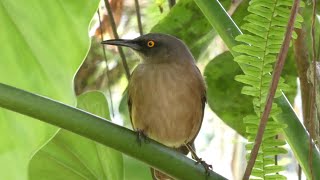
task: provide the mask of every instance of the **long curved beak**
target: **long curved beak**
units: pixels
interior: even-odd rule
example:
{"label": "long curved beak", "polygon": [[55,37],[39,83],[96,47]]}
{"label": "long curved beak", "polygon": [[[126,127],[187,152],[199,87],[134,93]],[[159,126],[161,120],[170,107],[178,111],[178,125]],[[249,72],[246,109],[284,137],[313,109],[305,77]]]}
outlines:
{"label": "long curved beak", "polygon": [[119,39],[113,39],[109,40],[103,41],[100,43],[109,45],[124,46],[129,47],[135,50],[140,50],[141,48],[141,47],[137,42],[133,40]]}

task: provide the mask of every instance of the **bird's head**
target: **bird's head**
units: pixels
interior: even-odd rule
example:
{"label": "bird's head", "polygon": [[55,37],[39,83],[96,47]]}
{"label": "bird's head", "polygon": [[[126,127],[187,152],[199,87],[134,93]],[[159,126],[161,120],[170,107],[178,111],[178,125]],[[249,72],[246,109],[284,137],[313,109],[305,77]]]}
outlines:
{"label": "bird's head", "polygon": [[130,40],[126,39],[115,39],[103,41],[102,44],[114,45],[119,46],[124,46],[129,47],[135,51],[141,58],[143,63],[159,63],[185,61],[190,59],[194,60],[192,56],[186,45],[180,40],[171,35],[156,33],[148,33],[150,34],[143,35],[134,39]]}

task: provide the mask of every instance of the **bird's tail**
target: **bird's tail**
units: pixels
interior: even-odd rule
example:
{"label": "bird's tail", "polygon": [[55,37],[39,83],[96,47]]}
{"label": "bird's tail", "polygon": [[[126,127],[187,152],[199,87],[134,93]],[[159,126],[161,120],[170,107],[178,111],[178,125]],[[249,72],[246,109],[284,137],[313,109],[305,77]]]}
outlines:
{"label": "bird's tail", "polygon": [[151,169],[151,173],[153,178],[153,180],[174,180],[173,178],[164,173],[157,170],[153,168],[149,168]]}
{"label": "bird's tail", "polygon": [[[151,173],[153,178],[153,180],[173,180],[175,179],[162,172],[153,168],[149,168],[151,169]],[[185,145],[182,146],[178,148],[174,150],[176,150],[180,152],[185,155],[186,155],[190,152],[189,151]],[[193,148],[194,148],[194,144],[192,143]]]}

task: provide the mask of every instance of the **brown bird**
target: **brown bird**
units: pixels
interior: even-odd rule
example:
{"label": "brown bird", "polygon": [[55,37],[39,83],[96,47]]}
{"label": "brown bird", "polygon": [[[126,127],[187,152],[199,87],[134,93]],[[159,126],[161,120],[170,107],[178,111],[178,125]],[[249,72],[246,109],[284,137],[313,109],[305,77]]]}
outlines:
{"label": "brown bird", "polygon": [[[131,47],[141,58],[141,63],[136,67],[131,76],[128,88],[128,103],[131,121],[134,130],[169,147],[179,149],[187,154],[189,150],[194,158],[205,166],[206,170],[209,166],[204,163],[201,159],[197,157],[192,145],[201,127],[206,99],[206,90],[204,81],[200,72],[191,53],[185,44],[180,40],[170,35],[155,33],[150,33],[131,40],[117,39],[104,41],[101,43],[105,44]],[[158,171],[154,171],[153,176],[158,179],[173,179],[168,176]]]}

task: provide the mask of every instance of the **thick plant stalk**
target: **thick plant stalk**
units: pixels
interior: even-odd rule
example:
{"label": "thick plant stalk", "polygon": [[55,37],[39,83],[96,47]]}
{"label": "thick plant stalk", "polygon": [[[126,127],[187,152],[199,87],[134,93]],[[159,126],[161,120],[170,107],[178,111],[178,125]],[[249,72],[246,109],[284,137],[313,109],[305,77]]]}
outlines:
{"label": "thick plant stalk", "polygon": [[86,112],[38,95],[27,92],[7,85],[0,83],[0,107],[1,107],[38,119],[42,121],[62,128],[83,136],[122,152],[146,163],[178,179],[192,180],[197,179],[218,180],[225,180],[226,178],[212,171],[209,171],[209,176],[206,176],[203,166],[188,158],[181,154],[150,139],[145,143],[143,143],[140,147],[137,141],[137,134],[130,130],[112,123],[94,115]]}

